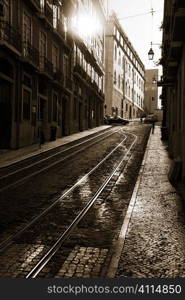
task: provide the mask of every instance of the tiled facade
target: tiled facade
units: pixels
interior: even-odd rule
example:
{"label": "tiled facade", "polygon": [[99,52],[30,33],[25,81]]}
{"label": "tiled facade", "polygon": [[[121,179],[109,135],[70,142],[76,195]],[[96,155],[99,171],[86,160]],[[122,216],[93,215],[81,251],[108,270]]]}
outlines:
{"label": "tiled facade", "polygon": [[130,119],[138,117],[143,114],[144,104],[144,100],[145,70],[144,66],[125,33],[122,28],[119,22],[115,13],[113,13],[107,21],[106,32],[106,43],[105,47],[106,59],[106,66],[105,89],[105,114],[110,115],[118,115]]}
{"label": "tiled facade", "polygon": [[[101,125],[103,121],[104,85],[103,79],[104,71],[104,35],[105,11],[103,1],[99,1],[51,0],[16,0],[2,0],[0,7],[0,137],[0,148],[18,148],[37,143],[47,141],[79,131]],[[101,34],[94,33],[88,41],[75,29],[80,28],[78,22],[82,9],[86,14],[87,18],[96,18]],[[92,52],[92,48],[97,50]]]}

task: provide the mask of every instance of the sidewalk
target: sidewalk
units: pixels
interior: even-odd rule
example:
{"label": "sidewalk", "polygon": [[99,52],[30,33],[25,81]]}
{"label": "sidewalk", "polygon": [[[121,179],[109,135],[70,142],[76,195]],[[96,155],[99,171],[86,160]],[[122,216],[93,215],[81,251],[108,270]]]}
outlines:
{"label": "sidewalk", "polygon": [[14,162],[22,160],[29,157],[33,156],[51,149],[71,142],[93,134],[97,132],[100,132],[110,127],[110,125],[101,125],[103,126],[95,127],[95,128],[76,133],[71,135],[56,139],[55,141],[45,143],[40,146],[38,145],[40,144],[35,144],[30,146],[24,147],[17,150],[0,150],[0,167],[2,167],[10,164]]}
{"label": "sidewalk", "polygon": [[185,223],[184,202],[177,193],[168,180],[168,172],[170,165],[170,161],[166,150],[166,146],[161,140],[160,127],[156,126],[154,133],[150,136],[140,172],[124,222],[117,242],[115,247],[113,257],[109,269],[107,277],[133,277],[138,278],[185,277]]}

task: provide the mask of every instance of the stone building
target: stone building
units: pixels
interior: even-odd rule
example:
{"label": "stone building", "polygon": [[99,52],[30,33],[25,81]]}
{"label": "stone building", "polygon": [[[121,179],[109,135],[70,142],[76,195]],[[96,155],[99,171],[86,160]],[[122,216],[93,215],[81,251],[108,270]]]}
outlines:
{"label": "stone building", "polygon": [[173,161],[170,178],[175,183],[180,184],[185,191],[185,87],[185,33],[185,2],[178,0],[171,1],[165,0],[164,5],[163,37],[162,54],[161,63],[163,66],[163,79],[157,84],[162,87],[162,96],[161,94],[162,101],[163,113],[162,134],[162,138],[168,138],[168,145],[169,153]]}
{"label": "stone building", "polygon": [[[104,89],[103,77],[104,73],[104,27],[106,12],[104,5],[104,1],[100,0],[79,1],[75,0],[0,0],[0,148],[18,148],[37,143],[52,140],[56,138],[99,125],[103,123]],[[92,25],[91,31],[95,26],[97,31],[88,32],[87,20],[91,20]],[[83,18],[80,17],[83,10]]]}
{"label": "stone building", "polygon": [[145,112],[148,114],[154,114],[155,112],[158,108],[158,89],[157,85],[158,75],[158,69],[149,69],[145,71]]}
{"label": "stone building", "polygon": [[105,114],[110,115],[118,115],[122,117],[131,119],[138,117],[143,114],[144,104],[144,97],[145,69],[143,64],[141,60],[133,47],[124,31],[121,26],[117,17],[113,12],[107,20],[105,44],[106,62],[105,91]]}

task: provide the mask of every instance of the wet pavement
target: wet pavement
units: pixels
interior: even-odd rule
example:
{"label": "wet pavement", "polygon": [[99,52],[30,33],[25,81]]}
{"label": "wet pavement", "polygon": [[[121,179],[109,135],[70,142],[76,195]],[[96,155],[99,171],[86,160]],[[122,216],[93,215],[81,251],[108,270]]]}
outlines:
{"label": "wet pavement", "polygon": [[[0,236],[2,240],[21,227],[23,223],[28,221],[31,216],[31,212],[37,213],[37,210],[47,204],[53,202],[61,189],[65,189],[75,180],[82,177],[85,172],[90,169],[115,146],[122,140],[125,135],[130,136],[130,132],[137,135],[137,143],[124,173],[118,173],[115,180],[111,181],[105,196],[99,198],[94,206],[82,221],[72,235],[62,251],[58,253],[54,260],[44,269],[40,277],[49,277],[62,276],[67,277],[71,276],[78,277],[97,277],[101,275],[109,254],[112,244],[116,239],[130,200],[139,169],[148,135],[149,129],[149,125],[133,124],[131,126],[123,127],[123,132],[114,136],[87,150],[81,155],[50,172],[37,178],[37,185],[35,185],[36,179],[25,186],[4,193],[3,199],[7,206],[12,208],[1,213],[4,221],[4,227]],[[112,170],[118,154],[122,156],[125,151],[125,147],[121,147],[117,154],[112,158],[96,176],[89,176],[86,187],[81,186],[73,192],[73,194],[58,205],[56,209],[37,225],[37,228],[32,228],[15,242],[8,250],[0,255],[1,265],[0,277],[24,277],[33,266],[48,249],[60,233],[64,231],[65,220],[70,221],[74,216],[74,209],[78,210],[92,191],[97,188],[97,185],[104,176],[108,168]],[[70,265],[69,262],[70,253],[74,254],[74,258]],[[75,265],[78,260],[80,268],[75,269]],[[12,265],[11,270],[7,271],[7,265]],[[71,267],[71,271],[65,269],[66,265]],[[96,263],[100,266],[95,268]],[[78,246],[80,250],[76,251]],[[85,250],[85,258],[83,254]]]}
{"label": "wet pavement", "polygon": [[[168,179],[168,173],[170,166],[170,161],[166,149],[167,145],[161,141],[160,127],[156,125],[155,132],[150,137],[142,164],[140,168],[147,138],[147,131],[151,127],[148,125],[134,124],[124,128],[124,134],[131,132],[137,135],[138,139],[137,144],[123,172],[119,173],[114,181],[110,182],[106,194],[100,197],[84,219],[79,224],[64,247],[43,270],[40,277],[121,277],[148,278],[185,278],[185,208],[184,202],[170,183]],[[56,233],[56,216],[58,221],[71,218],[73,213],[71,206],[77,207],[84,204],[85,199],[97,185],[97,178],[90,176],[86,187],[79,187],[60,207],[61,215],[57,215],[60,209],[46,219],[40,228],[44,228],[40,236],[36,238],[34,231],[23,240],[18,240],[4,255],[2,252],[0,265],[1,269],[0,277],[25,277],[27,273],[33,266],[49,248],[51,243],[50,236],[51,231],[53,239]],[[20,190],[16,190],[5,199],[12,200],[12,213],[16,208],[16,203],[24,207],[19,217],[24,216],[23,223],[30,218],[29,212],[38,206],[42,207],[44,203],[53,202],[61,189],[61,182],[63,182],[63,189],[65,190],[71,179],[80,178],[87,170],[97,163],[97,159],[104,157],[112,148],[113,144],[120,142],[120,136],[116,134],[116,139],[111,137],[108,143],[104,142],[89,150],[81,157],[72,161],[73,168],[65,163],[65,168],[59,169],[43,176],[39,180],[43,180],[43,190],[38,194],[33,192],[34,181],[30,186],[27,183],[27,191],[21,194]],[[10,224],[18,228],[22,224],[7,223],[9,219],[16,217],[10,214],[5,216],[7,220],[4,224],[1,237],[4,238],[9,232]],[[117,259],[118,264],[111,265],[113,258]],[[101,171],[98,177],[102,177],[106,169]],[[26,201],[20,201],[23,196]],[[130,210],[130,217],[126,216]],[[21,197],[17,197],[19,191]],[[15,223],[19,223],[18,218]],[[14,198],[18,200],[13,202]]]}
{"label": "wet pavement", "polygon": [[185,213],[183,201],[169,182],[167,176],[170,165],[170,160],[166,150],[166,146],[160,139],[160,127],[156,127],[154,134],[151,134],[147,148],[141,176],[138,178],[139,182],[135,197],[135,203],[126,235],[122,241],[123,247],[116,274],[112,273],[112,277],[158,278],[167,278],[185,277]]}

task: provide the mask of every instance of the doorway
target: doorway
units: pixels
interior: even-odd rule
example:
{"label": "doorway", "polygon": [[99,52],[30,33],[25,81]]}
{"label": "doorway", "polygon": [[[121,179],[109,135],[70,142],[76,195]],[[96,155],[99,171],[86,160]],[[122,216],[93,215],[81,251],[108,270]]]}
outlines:
{"label": "doorway", "polygon": [[129,119],[132,119],[132,107],[130,105],[129,110]]}
{"label": "doorway", "polygon": [[11,97],[11,93],[12,87],[11,83],[8,82],[4,80],[0,79],[0,148],[2,149],[6,149],[10,148],[11,136],[12,120],[12,116]]}

